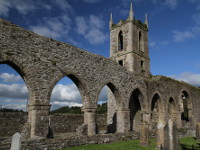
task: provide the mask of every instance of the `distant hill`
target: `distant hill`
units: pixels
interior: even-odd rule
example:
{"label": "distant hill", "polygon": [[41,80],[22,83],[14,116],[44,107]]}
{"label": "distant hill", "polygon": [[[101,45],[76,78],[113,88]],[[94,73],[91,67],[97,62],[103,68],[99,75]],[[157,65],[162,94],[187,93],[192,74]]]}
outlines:
{"label": "distant hill", "polygon": [[0,112],[25,112],[23,110],[13,109],[4,108],[0,108]]}
{"label": "distant hill", "polygon": [[[57,109],[50,112],[50,114],[60,113],[71,114],[83,114],[83,112],[81,112],[81,107],[74,106],[72,107],[64,106],[66,107],[62,107]],[[97,113],[98,114],[106,114],[107,112],[107,103],[102,103],[104,104],[99,105],[101,104],[98,104]],[[12,109],[4,108],[0,108],[0,112],[25,112],[22,110]]]}
{"label": "distant hill", "polygon": [[[62,107],[58,109],[51,111],[50,114],[60,113],[71,114],[83,114],[83,112],[81,112],[81,107],[77,107],[77,106],[72,107],[64,106],[66,107]],[[107,112],[107,103],[102,103],[104,104],[99,105],[101,104],[98,104],[97,113],[98,114],[106,114]]]}

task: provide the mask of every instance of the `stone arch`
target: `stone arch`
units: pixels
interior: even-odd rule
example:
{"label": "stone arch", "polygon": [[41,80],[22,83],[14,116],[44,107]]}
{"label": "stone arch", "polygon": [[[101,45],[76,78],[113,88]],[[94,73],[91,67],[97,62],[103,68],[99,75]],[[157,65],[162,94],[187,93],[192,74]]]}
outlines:
{"label": "stone arch", "polygon": [[[35,99],[35,95],[34,91],[31,87],[30,83],[29,82],[30,79],[27,78],[27,73],[26,73],[23,65],[18,61],[14,59],[6,59],[4,60],[0,59],[0,65],[4,64],[7,65],[17,72],[19,74],[23,80],[27,88],[28,92],[28,94],[29,98],[28,96],[27,106],[28,104],[27,108],[28,108],[29,104]],[[24,138],[29,138],[31,135],[30,130],[32,126],[31,123],[33,120],[31,115],[31,111],[29,109],[27,109],[28,113],[28,117],[26,121],[23,126],[22,130],[20,132],[22,133]]]}
{"label": "stone arch", "polygon": [[109,81],[108,82],[104,82],[100,87],[98,90],[97,95],[95,99],[97,100],[96,102],[97,104],[98,99],[99,96],[101,91],[104,86],[108,86],[108,87],[113,94],[115,98],[118,105],[116,106],[119,106],[121,101],[121,94],[116,85]]}
{"label": "stone arch", "polygon": [[176,118],[177,110],[178,110],[176,101],[175,101],[173,97],[170,97],[168,101],[168,109],[167,107],[168,117],[171,118],[173,120],[177,119]]}
{"label": "stone arch", "polygon": [[129,101],[130,117],[130,131],[134,131],[139,132],[140,130],[140,123],[142,118],[141,114],[141,110],[143,110],[141,103],[143,101],[144,97],[142,93],[139,88],[137,88],[133,90],[130,97]]}
{"label": "stone arch", "polygon": [[[3,64],[5,64],[9,66],[15,70],[21,77],[24,81],[27,87],[29,95],[29,97],[33,97],[34,96],[34,92],[31,90],[30,85],[28,81],[29,81],[26,76],[26,71],[25,73],[24,67],[21,63],[16,60],[12,59],[12,60],[5,59],[7,60],[1,60],[0,58],[0,65]],[[30,102],[30,99],[29,100]]]}
{"label": "stone arch", "polygon": [[118,36],[118,50],[123,50],[124,48],[124,40],[123,33],[120,29]]}
{"label": "stone arch", "polygon": [[192,111],[193,107],[192,100],[190,97],[189,92],[188,94],[187,90],[182,90],[180,94],[180,104],[179,102],[180,106],[181,116],[182,125],[183,127],[187,126],[188,123],[192,123],[191,124],[193,123],[192,115]]}
{"label": "stone arch", "polygon": [[103,84],[104,85],[100,87],[99,91],[98,90],[98,95],[100,95],[100,91],[101,91],[100,89],[102,89],[106,84],[109,89],[108,88],[108,93],[107,110],[107,133],[115,133],[117,128],[117,121],[116,110],[121,108],[122,106],[120,105],[121,99],[121,95],[117,87],[111,82],[107,82]]}
{"label": "stone arch", "polygon": [[89,97],[87,87],[85,83],[76,73],[72,72],[64,72],[60,73],[58,76],[57,75],[51,83],[49,87],[47,97],[47,101],[48,99],[50,104],[50,99],[53,89],[57,82],[58,83],[63,77],[67,77],[71,79],[77,87],[80,93],[82,99],[83,107],[84,108],[91,107],[90,96]]}

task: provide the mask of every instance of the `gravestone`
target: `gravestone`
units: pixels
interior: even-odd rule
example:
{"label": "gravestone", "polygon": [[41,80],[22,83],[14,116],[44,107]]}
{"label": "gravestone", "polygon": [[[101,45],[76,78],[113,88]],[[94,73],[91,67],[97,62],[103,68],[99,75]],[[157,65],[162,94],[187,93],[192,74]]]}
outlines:
{"label": "gravestone", "polygon": [[172,121],[174,120],[170,119],[169,119],[165,127],[164,128],[164,143],[162,149],[165,150],[178,150],[179,145],[178,142],[178,136],[176,123]]}
{"label": "gravestone", "polygon": [[21,148],[21,134],[17,132],[17,133],[14,134],[12,138],[11,149],[9,150],[20,150]]}
{"label": "gravestone", "polygon": [[198,122],[196,126],[196,138],[199,143],[200,140],[200,122]]}

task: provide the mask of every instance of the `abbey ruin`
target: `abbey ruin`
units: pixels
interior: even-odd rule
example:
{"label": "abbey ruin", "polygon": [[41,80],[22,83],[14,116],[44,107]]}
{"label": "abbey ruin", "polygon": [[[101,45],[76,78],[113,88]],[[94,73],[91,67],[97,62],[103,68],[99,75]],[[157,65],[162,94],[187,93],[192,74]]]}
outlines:
{"label": "abbey ruin", "polygon": [[7,64],[16,70],[24,80],[28,88],[29,94],[28,119],[21,132],[26,139],[46,138],[48,134],[49,124],[50,99],[53,88],[58,81],[65,76],[69,77],[77,86],[81,94],[83,105],[82,110],[84,113],[84,123],[78,127],[79,132],[88,136],[93,136],[97,134],[96,125],[96,110],[100,91],[106,84],[109,88],[108,110],[107,119],[107,133],[131,133],[129,132],[139,133],[141,145],[149,145],[149,137],[152,132],[157,136],[157,147],[173,150],[177,149],[177,145],[178,132],[183,129],[191,133],[190,135],[195,136],[196,130],[196,126],[200,120],[200,89],[191,85],[163,76],[152,76],[150,73],[150,62],[148,46],[148,21],[146,15],[145,23],[135,19],[131,4],[128,20],[121,20],[115,25],[111,14],[110,23],[110,58],[106,58],[80,49],[71,45],[38,35],[2,19],[0,19],[0,64]]}

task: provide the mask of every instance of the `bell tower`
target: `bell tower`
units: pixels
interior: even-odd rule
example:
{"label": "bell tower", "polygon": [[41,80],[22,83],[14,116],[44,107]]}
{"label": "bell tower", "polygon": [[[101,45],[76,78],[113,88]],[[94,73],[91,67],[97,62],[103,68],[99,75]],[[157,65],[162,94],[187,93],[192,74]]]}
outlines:
{"label": "bell tower", "polygon": [[128,70],[133,72],[134,74],[139,75],[144,77],[148,77],[150,73],[150,63],[148,45],[148,24],[147,13],[145,16],[145,21],[143,24],[140,20],[136,20],[134,17],[134,13],[133,8],[131,3],[130,7],[129,16],[127,20],[121,20],[116,24],[114,24],[113,19],[111,13],[109,25],[110,33],[110,55],[111,59],[117,62],[121,65],[127,68]]}

